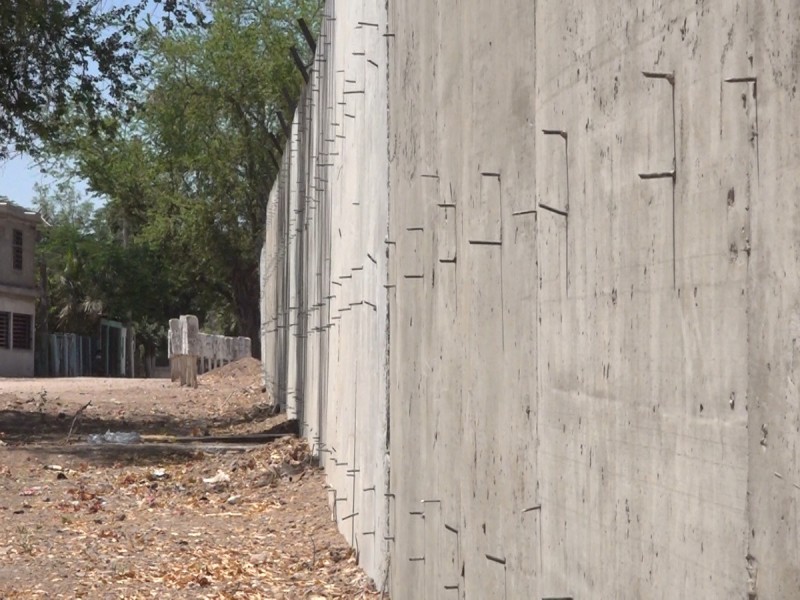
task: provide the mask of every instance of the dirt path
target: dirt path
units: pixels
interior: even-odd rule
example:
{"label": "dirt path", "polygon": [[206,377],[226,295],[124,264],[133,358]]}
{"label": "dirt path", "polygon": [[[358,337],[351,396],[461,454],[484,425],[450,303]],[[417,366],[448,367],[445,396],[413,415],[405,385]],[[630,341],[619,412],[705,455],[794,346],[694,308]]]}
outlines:
{"label": "dirt path", "polygon": [[[259,432],[282,423],[282,417],[266,418],[267,398],[261,393],[257,362],[246,361],[203,376],[198,390],[183,389],[168,381],[84,379],[0,380],[0,475],[0,598],[379,598],[331,521],[322,473],[311,465],[307,445],[291,435],[261,446],[150,443],[119,445],[86,443],[87,434],[133,430],[144,435],[212,435]],[[92,400],[78,416],[68,443],[66,438],[75,415]]]}

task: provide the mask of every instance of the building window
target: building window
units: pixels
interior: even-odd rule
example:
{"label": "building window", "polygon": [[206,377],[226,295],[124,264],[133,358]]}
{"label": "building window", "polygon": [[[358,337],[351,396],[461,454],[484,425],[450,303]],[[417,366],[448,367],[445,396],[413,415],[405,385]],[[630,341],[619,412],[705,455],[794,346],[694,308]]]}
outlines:
{"label": "building window", "polygon": [[12,252],[13,268],[16,270],[22,270],[23,266],[23,233],[21,230],[13,229]]}
{"label": "building window", "polygon": [[0,348],[8,349],[10,346],[10,313],[6,312],[0,312]]}
{"label": "building window", "polygon": [[19,350],[32,350],[32,315],[22,314],[13,314],[13,337],[12,348]]}

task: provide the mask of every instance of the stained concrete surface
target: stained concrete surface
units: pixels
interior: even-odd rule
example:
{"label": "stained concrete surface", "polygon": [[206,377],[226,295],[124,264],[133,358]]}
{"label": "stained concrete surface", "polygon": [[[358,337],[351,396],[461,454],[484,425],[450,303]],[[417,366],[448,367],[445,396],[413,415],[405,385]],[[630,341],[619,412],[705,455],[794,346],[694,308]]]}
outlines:
{"label": "stained concrete surface", "polygon": [[495,3],[455,1],[361,2],[329,2],[313,79],[298,110],[282,176],[271,198],[265,252],[265,369],[274,391],[300,416],[328,471],[334,514],[372,577],[396,598],[800,598],[798,423],[798,190],[800,6],[788,1],[580,2],[576,0]]}

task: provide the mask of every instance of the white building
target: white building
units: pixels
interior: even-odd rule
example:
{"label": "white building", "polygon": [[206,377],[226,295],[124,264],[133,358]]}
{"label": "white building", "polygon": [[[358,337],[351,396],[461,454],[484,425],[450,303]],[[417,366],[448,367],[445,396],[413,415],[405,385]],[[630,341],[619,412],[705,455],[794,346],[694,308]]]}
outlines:
{"label": "white building", "polygon": [[35,247],[37,239],[37,227],[43,222],[39,214],[20,207],[0,196],[0,377],[32,377],[34,373],[35,317],[35,304],[40,292],[35,277]]}

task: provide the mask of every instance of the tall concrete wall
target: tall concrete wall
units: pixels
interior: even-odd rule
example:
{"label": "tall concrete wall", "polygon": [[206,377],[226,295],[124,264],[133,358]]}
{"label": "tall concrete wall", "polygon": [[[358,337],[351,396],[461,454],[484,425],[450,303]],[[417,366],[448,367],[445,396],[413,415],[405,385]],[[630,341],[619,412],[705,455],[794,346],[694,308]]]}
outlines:
{"label": "tall concrete wall", "polygon": [[387,387],[388,328],[386,239],[388,231],[387,64],[386,10],[383,2],[365,0],[361,3],[328,1],[310,81],[299,103],[284,155],[281,174],[268,203],[266,244],[262,255],[264,360],[266,386],[284,404],[290,417],[297,417],[327,470],[333,514],[342,532],[358,550],[361,563],[380,585],[388,574],[387,533],[388,454]]}
{"label": "tall concrete wall", "polygon": [[335,515],[373,577],[397,598],[788,598],[800,596],[798,345],[800,335],[799,170],[800,108],[796,88],[800,59],[800,6],[788,0],[764,2],[631,2],[423,0],[383,3],[328,3],[322,46],[270,206],[265,256],[266,372],[326,461]]}

